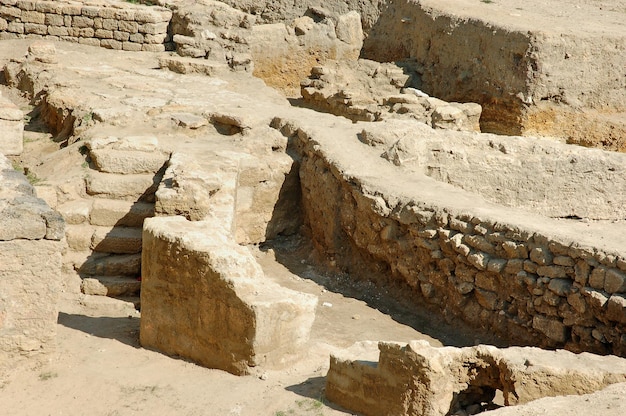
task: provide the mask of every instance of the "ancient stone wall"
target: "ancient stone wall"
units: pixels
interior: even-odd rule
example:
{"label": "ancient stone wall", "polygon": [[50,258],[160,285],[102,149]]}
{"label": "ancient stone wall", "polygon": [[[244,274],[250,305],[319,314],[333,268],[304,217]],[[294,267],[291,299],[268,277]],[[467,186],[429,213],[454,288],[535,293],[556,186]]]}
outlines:
{"label": "ancient stone wall", "polygon": [[283,288],[265,278],[261,269],[247,249],[236,244],[217,221],[189,221],[181,217],[165,217],[146,220],[143,237],[142,284],[141,298],[142,310],[140,339],[143,346],[156,349],[163,352],[188,358],[210,368],[217,368],[236,374],[247,374],[256,366],[281,367],[297,358],[299,349],[308,339],[311,326],[315,316],[317,297]]}
{"label": "ancient stone wall", "polygon": [[386,285],[404,288],[413,302],[428,305],[452,319],[460,318],[487,331],[494,332],[516,343],[626,355],[626,256],[618,242],[606,245],[604,237],[620,226],[611,224],[566,223],[517,210],[498,209],[480,199],[443,184],[433,186],[429,178],[406,177],[389,167],[379,166],[380,156],[370,159],[363,153],[357,166],[340,154],[360,152],[347,138],[337,145],[310,126],[305,130],[282,129],[297,136],[302,155],[300,172],[305,220],[320,251],[343,270],[356,276],[366,275]]}
{"label": "ancient stone wall", "polygon": [[4,355],[25,354],[47,351],[54,347],[57,321],[57,298],[60,290],[61,274],[61,253],[64,248],[64,222],[61,216],[46,205],[43,200],[36,198],[33,188],[22,174],[14,170],[8,160],[0,154],[0,364]]}
{"label": "ancient stone wall", "polygon": [[[513,2],[505,1],[494,7],[490,2],[462,1],[402,0],[387,3],[365,42],[361,57],[386,62],[414,58],[421,67],[422,90],[446,101],[477,102],[483,106],[481,124],[482,130],[501,134],[548,135],[565,138],[573,143],[624,151],[626,147],[626,127],[623,122],[623,113],[626,109],[626,92],[623,70],[625,63],[624,53],[615,53],[625,49],[623,14],[590,4],[583,6],[584,11],[577,11],[579,20],[561,15],[553,8],[536,1],[515,11]],[[605,22],[600,26],[591,16],[597,16]],[[580,5],[562,6],[580,9]]]}
{"label": "ancient stone wall", "polygon": [[62,40],[119,50],[140,51],[165,51],[164,43],[168,41],[168,26],[172,14],[170,10],[157,6],[151,7],[123,2],[104,3],[98,2],[11,0],[0,0],[0,39],[9,39],[21,37],[45,37],[50,40]]}
{"label": "ancient stone wall", "polygon": [[308,9],[324,9],[330,12],[338,15],[352,11],[357,11],[361,17],[363,28],[368,31],[375,23],[379,17],[380,11],[389,0],[349,0],[345,1],[329,0],[307,0],[295,2],[284,0],[264,0],[260,1],[252,0],[225,0],[223,2],[233,7],[255,15],[259,22],[268,23],[288,22],[305,14]]}

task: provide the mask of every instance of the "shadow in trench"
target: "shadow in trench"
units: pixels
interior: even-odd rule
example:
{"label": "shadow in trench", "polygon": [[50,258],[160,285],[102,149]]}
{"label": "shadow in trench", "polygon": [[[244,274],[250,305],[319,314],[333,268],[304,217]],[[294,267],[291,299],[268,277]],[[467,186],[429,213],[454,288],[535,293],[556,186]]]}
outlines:
{"label": "shadow in trench", "polygon": [[334,410],[346,412],[348,414],[354,414],[354,413],[326,399],[325,394],[326,377],[312,377],[300,383],[285,387],[285,390],[292,392],[303,397],[309,398],[314,401],[318,401],[322,403],[326,406]]}
{"label": "shadow in trench", "polygon": [[59,312],[58,323],[63,326],[81,331],[87,334],[102,338],[114,339],[122,343],[136,348],[140,348],[139,339],[139,331],[140,319],[137,317],[95,317],[71,314]]}

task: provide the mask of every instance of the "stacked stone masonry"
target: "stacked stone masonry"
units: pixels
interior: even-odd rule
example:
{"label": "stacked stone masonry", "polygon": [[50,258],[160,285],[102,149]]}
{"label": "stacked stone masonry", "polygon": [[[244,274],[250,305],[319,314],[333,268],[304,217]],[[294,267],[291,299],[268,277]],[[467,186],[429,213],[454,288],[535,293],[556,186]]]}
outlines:
{"label": "stacked stone masonry", "polygon": [[172,14],[170,10],[162,7],[138,5],[121,2],[117,3],[11,0],[0,0],[0,39],[9,39],[26,37],[33,38],[45,37],[50,40],[61,40],[118,50],[159,52],[165,50],[165,43],[169,40],[168,29]]}
{"label": "stacked stone masonry", "polygon": [[[384,284],[410,288],[414,302],[429,304],[453,320],[461,318],[473,325],[498,334],[516,343],[626,356],[626,258],[622,254],[552,236],[539,226],[525,229],[499,218],[491,219],[411,199],[398,199],[391,193],[375,188],[353,172],[344,175],[335,165],[335,161],[318,144],[319,137],[299,129],[295,134],[302,152],[300,172],[305,220],[319,249],[336,260],[338,266],[349,273],[366,274]],[[320,200],[333,202],[320,205]]]}
{"label": "stacked stone masonry", "polygon": [[0,153],[0,245],[0,366],[5,358],[18,354],[29,354],[52,351],[55,343],[57,319],[57,300],[60,289],[61,255],[65,245],[63,218],[43,201],[35,196],[35,191],[23,174],[13,169],[10,161]]}

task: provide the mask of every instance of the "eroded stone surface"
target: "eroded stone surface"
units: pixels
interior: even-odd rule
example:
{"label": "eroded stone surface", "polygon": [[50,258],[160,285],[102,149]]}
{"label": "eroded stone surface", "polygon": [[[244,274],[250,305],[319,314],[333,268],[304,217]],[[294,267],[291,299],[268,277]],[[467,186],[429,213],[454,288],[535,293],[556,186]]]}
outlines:
{"label": "eroded stone surface", "polygon": [[296,357],[299,349],[308,339],[315,312],[316,297],[285,289],[264,279],[261,269],[248,251],[228,238],[220,224],[214,221],[189,221],[181,217],[147,219],[144,228],[144,244],[142,268],[142,314],[140,340],[143,346],[157,349],[165,353],[183,356],[211,368],[218,368],[237,374],[246,374],[255,366],[284,366]]}
{"label": "eroded stone surface", "polygon": [[479,131],[480,105],[473,103],[449,103],[430,96],[415,88],[421,84],[417,64],[411,61],[384,63],[360,59],[356,61],[327,62],[324,66],[314,66],[308,79],[302,81],[301,90],[303,101],[310,107],[346,117],[354,121],[379,121],[387,119],[414,119],[436,128],[458,130]]}
{"label": "eroded stone surface", "polygon": [[493,400],[498,390],[502,392],[505,406],[522,404],[544,397],[586,394],[600,390],[610,384],[626,382],[626,360],[611,356],[603,357],[585,353],[576,355],[566,351],[545,351],[534,348],[524,348],[516,347],[503,349],[487,346],[459,348],[450,347],[434,348],[424,341],[416,341],[408,344],[367,342],[358,344],[342,353],[331,355],[331,366],[327,377],[326,394],[329,399],[348,409],[368,415],[422,415],[426,416],[467,414],[494,408]]}
{"label": "eroded stone surface", "polygon": [[60,289],[61,253],[65,246],[63,239],[64,231],[64,222],[61,216],[34,195],[34,190],[23,175],[13,170],[11,163],[0,154],[0,247],[0,365],[8,355],[42,352],[48,352],[54,349],[58,306],[57,302]]}

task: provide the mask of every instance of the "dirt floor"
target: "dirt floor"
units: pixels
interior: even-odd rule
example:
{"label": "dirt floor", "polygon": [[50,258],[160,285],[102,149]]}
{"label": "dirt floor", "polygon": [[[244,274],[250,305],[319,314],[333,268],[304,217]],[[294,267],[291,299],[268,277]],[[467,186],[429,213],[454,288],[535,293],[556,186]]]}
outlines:
{"label": "dirt floor", "polygon": [[391,300],[387,294],[366,283],[349,285],[342,276],[318,271],[307,258],[310,248],[297,237],[277,242],[273,247],[250,247],[269,278],[289,288],[317,295],[319,299],[318,309],[310,340],[298,363],[281,371],[260,371],[254,375],[238,377],[222,371],[207,369],[186,361],[141,348],[138,342],[139,314],[125,303],[102,297],[84,297],[78,300],[65,299],[59,313],[57,350],[40,362],[17,362],[0,377],[0,414],[19,416],[34,415],[250,415],[333,415],[348,414],[324,399],[324,380],[329,364],[329,353],[347,347],[360,340],[387,340],[406,341],[423,338],[433,345],[467,345],[479,342],[470,332],[451,327],[423,311],[410,310]]}

